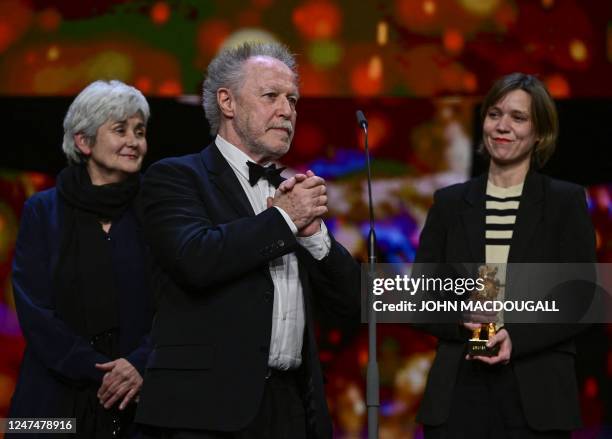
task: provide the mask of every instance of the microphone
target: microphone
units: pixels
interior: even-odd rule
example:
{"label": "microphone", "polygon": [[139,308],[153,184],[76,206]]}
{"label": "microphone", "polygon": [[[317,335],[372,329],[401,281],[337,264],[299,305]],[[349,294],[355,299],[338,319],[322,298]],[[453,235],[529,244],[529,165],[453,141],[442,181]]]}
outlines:
{"label": "microphone", "polygon": [[356,115],[359,126],[364,129],[367,130],[368,126],[368,123],[366,118],[364,114],[361,110],[357,110]]}
{"label": "microphone", "polygon": [[359,109],[356,114],[358,124],[363,129],[365,137],[364,139],[366,160],[369,215],[370,228],[368,238],[368,290],[367,299],[368,309],[367,313],[368,317],[368,361],[366,375],[366,400],[368,424],[368,439],[378,439],[379,421],[378,411],[380,406],[379,391],[380,386],[379,381],[379,370],[377,360],[377,353],[376,314],[372,305],[373,296],[371,292],[371,288],[375,274],[376,252],[376,239],[374,223],[374,217],[371,182],[372,181],[369,150],[368,145],[368,123],[363,112]]}
{"label": "microphone", "polygon": [[376,262],[376,258],[375,247],[376,243],[374,221],[374,216],[371,185],[372,179],[371,173],[370,156],[368,144],[368,123],[364,114],[361,110],[357,110],[356,115],[359,126],[363,129],[365,138],[364,139],[366,161],[367,175],[368,200],[370,228],[369,239],[369,260],[372,264]]}

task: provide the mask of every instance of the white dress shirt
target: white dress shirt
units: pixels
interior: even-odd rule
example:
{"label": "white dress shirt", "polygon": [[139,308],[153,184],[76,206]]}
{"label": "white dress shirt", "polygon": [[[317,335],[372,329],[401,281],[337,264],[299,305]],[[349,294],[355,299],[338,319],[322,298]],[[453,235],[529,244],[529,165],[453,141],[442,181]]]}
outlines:
{"label": "white dress shirt", "polygon": [[[283,370],[294,369],[300,366],[302,361],[301,354],[305,321],[304,307],[302,286],[299,278],[298,263],[295,253],[290,253],[269,262],[269,267],[274,286],[273,317],[271,338],[268,365],[273,368]],[[256,215],[267,209],[267,198],[274,196],[276,188],[266,180],[262,178],[252,187],[249,182],[249,172],[247,161],[254,162],[245,153],[218,135],[215,142],[219,150],[233,170],[245,193]],[[310,237],[297,237],[298,243],[308,250],[315,259],[321,260],[329,253],[331,242],[325,224],[321,221],[321,230]],[[298,230],[289,216],[283,209],[276,207],[283,216],[293,233],[297,234]]]}

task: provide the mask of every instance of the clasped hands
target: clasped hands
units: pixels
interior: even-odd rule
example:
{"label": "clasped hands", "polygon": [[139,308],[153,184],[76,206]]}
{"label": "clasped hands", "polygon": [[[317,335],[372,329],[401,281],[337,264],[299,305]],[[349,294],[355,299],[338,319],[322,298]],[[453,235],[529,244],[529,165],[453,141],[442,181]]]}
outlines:
{"label": "clasped hands", "polygon": [[138,371],[130,362],[123,358],[118,359],[110,362],[95,365],[96,368],[105,372],[102,383],[97,393],[100,402],[106,409],[110,409],[117,401],[122,400],[118,408],[122,410],[133,400],[137,401],[138,395],[143,383],[143,379]]}
{"label": "clasped hands", "polygon": [[[499,345],[499,351],[497,355],[491,357],[485,356],[476,356],[466,355],[466,360],[476,360],[490,365],[501,364],[508,364],[510,360],[512,352],[512,343],[511,338],[507,330],[503,328],[496,332],[496,334],[487,341],[487,347],[491,347]],[[479,313],[464,313],[462,326],[471,332],[479,328],[484,323],[494,322],[497,317],[497,313],[492,313],[483,312]]]}
{"label": "clasped hands", "polygon": [[321,223],[321,217],[328,212],[325,180],[309,170],[304,174],[298,174],[284,181],[277,190],[273,198],[269,197],[267,201],[268,207],[276,206],[284,210],[289,216],[298,229],[298,236],[310,236],[315,234],[320,231]]}

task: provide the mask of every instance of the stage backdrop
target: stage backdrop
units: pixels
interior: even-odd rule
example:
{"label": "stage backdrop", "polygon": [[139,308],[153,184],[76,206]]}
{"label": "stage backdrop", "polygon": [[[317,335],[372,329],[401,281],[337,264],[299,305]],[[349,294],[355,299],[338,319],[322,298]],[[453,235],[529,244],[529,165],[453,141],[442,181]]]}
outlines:
{"label": "stage backdrop", "polygon": [[[370,120],[370,142],[373,158],[373,187],[380,262],[411,262],[414,258],[420,232],[436,189],[462,181],[482,171],[483,163],[474,152],[479,137],[478,100],[470,98],[411,99],[405,98],[363,99],[335,98],[304,98],[299,105],[299,116],[294,144],[282,164],[288,167],[284,174],[310,169],[327,179],[330,211],[326,222],[337,238],[360,260],[366,261],[366,240],[368,229],[363,139],[355,118],[355,108],[362,108]],[[14,309],[10,281],[10,264],[23,201],[34,192],[53,185],[54,177],[66,162],[59,148],[62,135],[61,122],[70,98],[0,98],[0,117],[11,129],[1,156],[5,170],[0,175],[0,273],[1,296],[0,305],[0,415],[6,412],[24,346]],[[589,208],[598,233],[597,242],[600,261],[612,261],[612,220],[611,207],[612,186],[606,183],[611,173],[611,155],[606,145],[612,134],[609,105],[605,100],[585,99],[558,102],[562,131],[556,155],[544,171],[552,175],[589,186]],[[433,356],[434,340],[403,325],[379,325],[379,361],[381,373],[381,430],[391,437],[419,437],[420,432],[413,420]],[[340,437],[358,437],[363,430],[366,418],[364,395],[367,337],[365,327],[336,321],[320,309],[318,331],[321,358],[327,378],[327,395]],[[207,125],[197,97],[178,99],[153,99],[149,136],[150,150],[146,165],[166,156],[196,152],[210,142]],[[611,360],[609,328],[599,327],[581,339],[578,361],[587,437],[609,421]],[[32,130],[35,121],[44,121],[44,129]]]}

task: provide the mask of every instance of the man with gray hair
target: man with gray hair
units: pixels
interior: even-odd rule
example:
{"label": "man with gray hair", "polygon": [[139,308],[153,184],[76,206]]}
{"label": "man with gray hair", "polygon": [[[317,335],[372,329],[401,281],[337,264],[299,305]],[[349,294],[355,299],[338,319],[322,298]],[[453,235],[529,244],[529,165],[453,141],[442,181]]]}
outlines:
{"label": "man with gray hair", "polygon": [[151,166],[142,183],[142,209],[145,233],[168,281],[163,284],[152,334],[155,347],[149,360],[137,416],[151,438],[331,438],[332,432],[313,329],[313,303],[345,317],[359,318],[359,268],[353,258],[329,233],[320,217],[328,211],[325,181],[309,171],[284,181],[273,162],[288,153],[294,132],[299,95],[295,59],[283,45],[247,43],[221,52],[209,65],[203,93],[204,109],[215,141],[198,154],[163,160]]}

